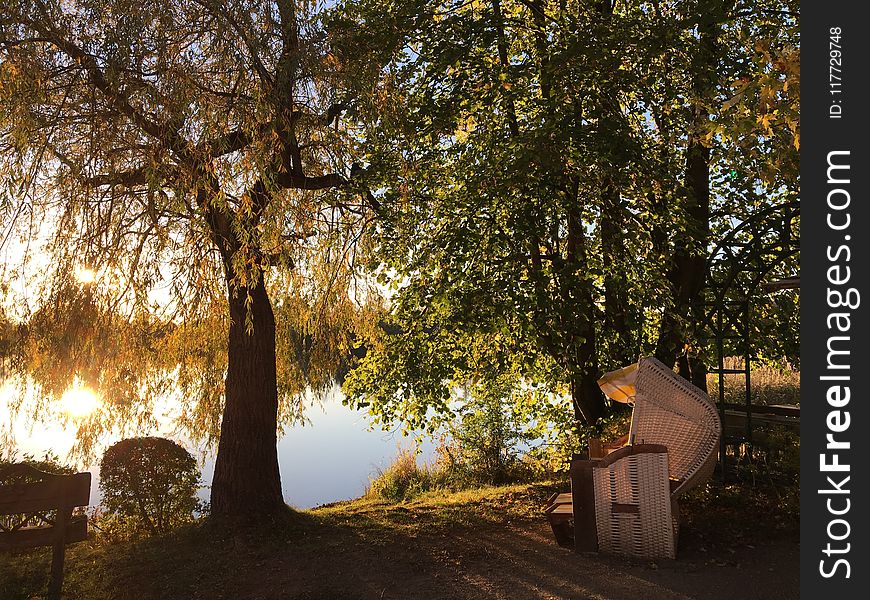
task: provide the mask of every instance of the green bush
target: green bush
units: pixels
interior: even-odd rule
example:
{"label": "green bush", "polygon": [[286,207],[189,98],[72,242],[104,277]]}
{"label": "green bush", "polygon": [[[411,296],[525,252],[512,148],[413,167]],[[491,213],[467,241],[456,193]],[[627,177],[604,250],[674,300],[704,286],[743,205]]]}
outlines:
{"label": "green bush", "polygon": [[421,466],[417,464],[416,455],[416,450],[408,449],[400,449],[394,461],[384,470],[380,470],[375,478],[371,480],[366,495],[380,498],[393,502],[400,502],[409,500],[423,493],[437,488],[444,478],[439,475],[437,467],[426,465]]}
{"label": "green bush", "polygon": [[102,458],[100,466],[100,486],[103,496],[102,503],[104,510],[102,521],[104,529],[122,529],[131,534],[145,533],[153,535],[167,532],[183,524],[193,521],[196,513],[203,508],[196,495],[200,482],[196,461],[190,453],[178,444],[168,439],[156,437],[142,437],[122,440],[108,448]]}
{"label": "green bush", "polygon": [[367,494],[394,502],[407,501],[425,492],[440,489],[454,491],[484,485],[497,485],[530,480],[534,474],[530,462],[524,460],[520,448],[527,437],[514,410],[511,386],[507,380],[496,379],[495,381],[479,382],[465,387],[461,406],[457,409],[455,419],[443,430],[437,450],[438,457],[433,464],[419,465],[416,459],[417,450],[400,450],[393,462],[370,482]]}
{"label": "green bush", "polygon": [[480,381],[466,386],[463,393],[464,401],[454,420],[447,428],[447,434],[439,449],[441,457],[438,465],[458,488],[484,484],[504,484],[527,479],[530,473],[527,463],[522,461],[521,445],[528,440],[515,409],[513,382],[507,378],[496,377],[491,380]]}

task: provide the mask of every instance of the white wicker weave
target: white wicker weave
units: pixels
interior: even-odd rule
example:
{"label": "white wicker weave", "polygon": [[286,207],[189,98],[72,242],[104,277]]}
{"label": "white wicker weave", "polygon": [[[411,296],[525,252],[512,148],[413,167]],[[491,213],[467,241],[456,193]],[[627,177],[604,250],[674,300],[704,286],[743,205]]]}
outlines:
{"label": "white wicker weave", "polygon": [[[671,513],[671,501],[668,480],[668,453],[655,453],[635,454],[621,459],[606,468],[595,468],[593,474],[596,500],[595,508],[599,550],[605,553],[643,557],[663,557],[674,558],[676,533]],[[637,512],[614,512],[614,504],[637,506]]]}
{"label": "white wicker weave", "polygon": [[668,448],[670,478],[679,483],[671,494],[678,496],[708,479],[712,474],[716,463],[721,433],[721,422],[717,408],[706,394],[652,356],[640,360],[636,385],[637,391],[634,411],[638,412],[633,420],[635,424],[634,443],[662,444]]}
{"label": "white wicker weave", "polygon": [[[661,557],[674,558],[678,531],[678,513],[677,496],[705,481],[711,476],[716,463],[721,427],[718,411],[707,395],[653,357],[640,360],[636,384],[636,395],[630,438],[634,444],[653,444],[666,447],[667,452],[640,453],[622,457],[614,462],[600,461],[593,471],[596,525],[599,549],[604,552],[642,557]],[[638,508],[627,510],[627,504]],[[670,481],[675,481],[672,491]]]}

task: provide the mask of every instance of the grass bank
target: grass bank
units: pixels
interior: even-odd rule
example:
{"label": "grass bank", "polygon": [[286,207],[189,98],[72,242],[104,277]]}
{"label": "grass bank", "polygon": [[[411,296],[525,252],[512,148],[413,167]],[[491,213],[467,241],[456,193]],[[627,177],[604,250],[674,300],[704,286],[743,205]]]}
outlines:
{"label": "grass bank", "polygon": [[[106,600],[124,597],[140,599],[252,599],[455,598],[623,598],[642,591],[650,599],[673,597],[673,590],[686,582],[685,574],[675,572],[672,583],[663,573],[648,572],[650,566],[603,557],[578,556],[555,545],[540,510],[549,493],[567,489],[567,481],[544,482],[461,491],[425,493],[408,502],[394,503],[369,497],[290,514],[284,520],[254,528],[218,528],[206,522],[161,537],[109,544],[97,537],[68,548],[65,590],[68,599]],[[681,560],[674,563],[678,570],[737,568],[744,554],[779,540],[788,548],[797,547],[797,515],[778,515],[772,508],[776,499],[757,490],[714,484],[683,502],[685,526],[681,532]],[[43,550],[16,555],[0,555],[0,597],[4,600],[33,600],[44,596],[49,572],[50,551]],[[613,574],[624,571],[648,577],[630,590]],[[732,577],[732,572],[721,571],[709,576]],[[758,568],[758,558],[744,562]]]}

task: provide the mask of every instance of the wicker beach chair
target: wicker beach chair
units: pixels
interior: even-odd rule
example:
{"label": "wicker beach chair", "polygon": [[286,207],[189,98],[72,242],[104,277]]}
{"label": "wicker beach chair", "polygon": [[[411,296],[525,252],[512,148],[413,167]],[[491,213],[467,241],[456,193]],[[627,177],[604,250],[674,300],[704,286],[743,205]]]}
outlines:
{"label": "wicker beach chair", "polygon": [[635,402],[626,446],[612,449],[600,444],[590,444],[591,456],[589,460],[574,460],[571,464],[571,505],[569,510],[564,494],[558,506],[550,505],[545,510],[561,545],[573,544],[576,551],[596,551],[629,556],[674,558],[679,525],[678,496],[709,479],[716,464],[721,427],[718,411],[706,394],[652,357],[639,361],[633,392],[627,399]]}

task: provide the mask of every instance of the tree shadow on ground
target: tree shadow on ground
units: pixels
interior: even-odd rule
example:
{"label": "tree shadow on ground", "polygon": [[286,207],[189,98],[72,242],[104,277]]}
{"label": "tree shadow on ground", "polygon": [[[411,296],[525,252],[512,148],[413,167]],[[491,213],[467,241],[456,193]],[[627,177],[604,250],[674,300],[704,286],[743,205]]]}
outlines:
{"label": "tree shadow on ground", "polygon": [[[544,517],[533,510],[551,488],[531,486],[529,494],[481,500],[478,504],[373,506],[343,510],[303,512],[266,526],[248,527],[205,524],[159,538],[109,546],[92,544],[75,550],[68,565],[67,598],[212,599],[352,600],[357,599],[454,599],[507,600],[551,598],[578,599],[731,599],[738,589],[742,598],[765,600],[798,598],[798,537],[791,535],[766,536],[766,540],[717,540],[715,533],[692,525],[682,528],[678,560],[637,561],[591,554],[578,555],[555,544]],[[703,522],[703,516],[694,515],[692,521]]]}

